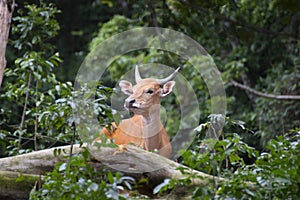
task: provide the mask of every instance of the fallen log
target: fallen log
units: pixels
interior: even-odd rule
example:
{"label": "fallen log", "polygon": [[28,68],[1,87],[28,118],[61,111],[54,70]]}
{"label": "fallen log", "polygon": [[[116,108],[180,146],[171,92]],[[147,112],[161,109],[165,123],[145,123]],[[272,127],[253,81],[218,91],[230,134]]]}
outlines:
{"label": "fallen log", "polygon": [[42,176],[30,174],[26,174],[17,172],[5,171],[0,171],[0,199],[4,199],[8,200],[13,199],[28,199],[29,192],[31,191],[33,187],[36,183],[41,181],[42,177]]}
{"label": "fallen log", "polygon": [[[103,147],[99,150],[90,150],[91,154],[96,160],[105,165],[105,167],[111,171],[116,171],[124,173],[126,176],[130,176],[136,178],[142,178],[141,176],[148,178],[149,182],[155,185],[161,183],[165,178],[174,179],[178,180],[183,179],[189,176],[200,177],[198,178],[193,178],[193,184],[203,186],[209,184],[211,180],[218,181],[223,181],[223,178],[217,177],[198,171],[192,169],[173,161],[154,153],[149,152],[135,146],[128,145],[125,150],[116,153],[116,149],[114,148]],[[185,170],[183,174],[179,169]]]}
{"label": "fallen log", "polygon": [[[8,171],[24,173],[29,174],[42,175],[48,172],[53,170],[55,164],[59,162],[66,161],[70,153],[70,145],[67,146],[55,147],[54,148],[37,151],[15,156],[2,158],[0,160],[0,171]],[[75,144],[77,145],[73,145],[73,153],[79,153],[82,149],[79,144]],[[55,151],[57,152],[55,156]]]}
{"label": "fallen log", "polygon": [[[174,179],[179,180],[191,175],[194,177],[192,180],[193,185],[204,186],[209,184],[219,182],[225,180],[222,178],[213,176],[194,170],[154,153],[149,152],[134,146],[128,145],[124,150],[120,151],[115,148],[109,147],[101,147],[100,149],[92,148],[89,149],[91,154],[94,158],[90,163],[94,168],[105,168],[113,172],[120,171],[123,175],[130,176],[138,180],[143,178],[147,178],[148,182],[147,186],[150,192],[158,184],[164,181],[164,179]],[[38,180],[42,180],[45,173],[53,170],[55,164],[69,159],[70,151],[70,146],[63,146],[29,153],[21,155],[10,157],[0,159],[0,197],[7,197],[7,194],[11,195],[11,198],[16,199],[27,199],[30,191]],[[83,150],[79,145],[74,145],[72,152],[74,154]],[[53,151],[60,152],[58,155],[54,155]],[[178,168],[184,169],[185,173],[182,173]],[[22,198],[20,194],[28,194]],[[10,184],[4,184],[9,179]],[[18,177],[23,176],[21,179]],[[26,187],[23,187],[25,183]]]}
{"label": "fallen log", "polygon": [[[66,161],[70,153],[70,146],[64,146],[62,147],[57,147],[49,149],[42,150],[29,153],[0,159],[0,199],[7,199],[5,200],[16,199],[20,200],[24,199],[28,199],[30,192],[36,183],[41,183],[44,174],[53,170],[55,164],[59,162]],[[81,152],[79,145],[74,145],[73,150],[75,152]],[[59,155],[55,156],[53,151],[57,151]]]}

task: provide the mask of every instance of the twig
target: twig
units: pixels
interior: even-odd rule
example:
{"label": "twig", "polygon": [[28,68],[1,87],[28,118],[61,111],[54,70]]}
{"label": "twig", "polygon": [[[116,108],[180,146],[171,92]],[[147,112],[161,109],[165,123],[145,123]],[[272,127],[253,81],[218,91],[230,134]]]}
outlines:
{"label": "twig", "polygon": [[[36,111],[35,116],[35,120],[34,135],[34,148],[36,152],[37,150],[37,144],[38,128],[38,116],[37,118],[38,107],[36,103],[35,113]],[[35,90],[36,88],[36,93],[35,98],[36,96],[35,101],[37,102],[38,85],[38,80],[36,83],[36,87]]]}
{"label": "twig", "polygon": [[71,159],[73,152],[73,147],[75,138],[76,130],[76,125],[74,121],[72,124],[72,126],[73,134],[70,147],[70,155],[69,153]]}
{"label": "twig", "polygon": [[277,95],[264,93],[256,90],[232,80],[231,82],[232,84],[233,85],[237,87],[250,92],[258,96],[264,97],[265,98],[281,100],[300,100],[300,95]]}
{"label": "twig", "polygon": [[[29,74],[27,86],[26,96],[25,99],[23,111],[21,121],[20,126],[19,128],[21,132],[23,129],[25,117],[25,115],[27,107],[28,99],[29,95],[29,91],[30,87],[31,79],[32,74],[30,72]],[[19,137],[19,148],[21,148],[21,145],[22,135],[20,132]]]}
{"label": "twig", "polygon": [[37,139],[38,131],[37,133],[38,127],[38,120],[37,116],[35,116],[35,120],[34,135],[34,139],[33,137],[34,143],[34,150],[37,151],[38,150],[37,145]]}

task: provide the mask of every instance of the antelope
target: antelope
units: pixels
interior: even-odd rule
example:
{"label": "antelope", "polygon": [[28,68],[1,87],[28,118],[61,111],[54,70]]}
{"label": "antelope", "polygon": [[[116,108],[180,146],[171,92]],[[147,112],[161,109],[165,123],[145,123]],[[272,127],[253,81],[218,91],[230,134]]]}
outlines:
{"label": "antelope", "polygon": [[167,133],[160,120],[160,99],[171,93],[175,83],[173,80],[180,68],[178,68],[170,75],[167,78],[161,79],[148,78],[142,79],[140,75],[138,66],[136,64],[135,71],[135,77],[136,85],[133,86],[131,82],[122,79],[119,83],[122,92],[129,96],[125,101],[124,108],[130,112],[134,113],[133,117],[121,121],[119,125],[112,123],[112,129],[104,128],[102,129],[102,133],[106,134],[109,139],[113,139],[115,144],[120,145],[126,145],[132,143],[147,150],[157,150],[159,155],[169,158],[172,151],[172,148]]}

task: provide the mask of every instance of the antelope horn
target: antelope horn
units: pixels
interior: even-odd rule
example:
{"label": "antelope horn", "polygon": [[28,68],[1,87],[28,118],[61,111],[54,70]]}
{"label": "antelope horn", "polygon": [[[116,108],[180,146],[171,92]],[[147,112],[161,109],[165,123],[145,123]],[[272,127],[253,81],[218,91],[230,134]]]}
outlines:
{"label": "antelope horn", "polygon": [[135,79],[136,83],[140,82],[142,79],[139,72],[138,65],[136,65],[135,68]]}
{"label": "antelope horn", "polygon": [[172,74],[167,77],[163,79],[159,79],[157,80],[161,86],[162,85],[163,85],[169,81],[173,80],[175,77],[177,73],[180,69],[182,67],[178,67]]}

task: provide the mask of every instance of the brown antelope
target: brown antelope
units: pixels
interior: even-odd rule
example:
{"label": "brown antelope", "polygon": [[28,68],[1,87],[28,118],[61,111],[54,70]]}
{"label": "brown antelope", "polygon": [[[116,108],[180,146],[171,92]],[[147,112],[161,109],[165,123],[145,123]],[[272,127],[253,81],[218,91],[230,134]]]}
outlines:
{"label": "brown antelope", "polygon": [[139,72],[138,66],[135,67],[135,77],[136,85],[132,86],[131,82],[124,80],[120,81],[119,85],[121,88],[122,92],[129,96],[125,101],[124,108],[134,113],[134,116],[128,119],[122,120],[117,127],[116,123],[111,124],[115,127],[111,129],[103,128],[101,132],[106,134],[108,138],[113,139],[115,144],[124,145],[132,143],[147,150],[158,150],[158,154],[166,157],[170,157],[172,149],[168,136],[160,120],[160,99],[171,93],[175,83],[173,80],[180,68],[179,68],[166,78],[162,79],[158,79],[148,78],[142,79]]}

